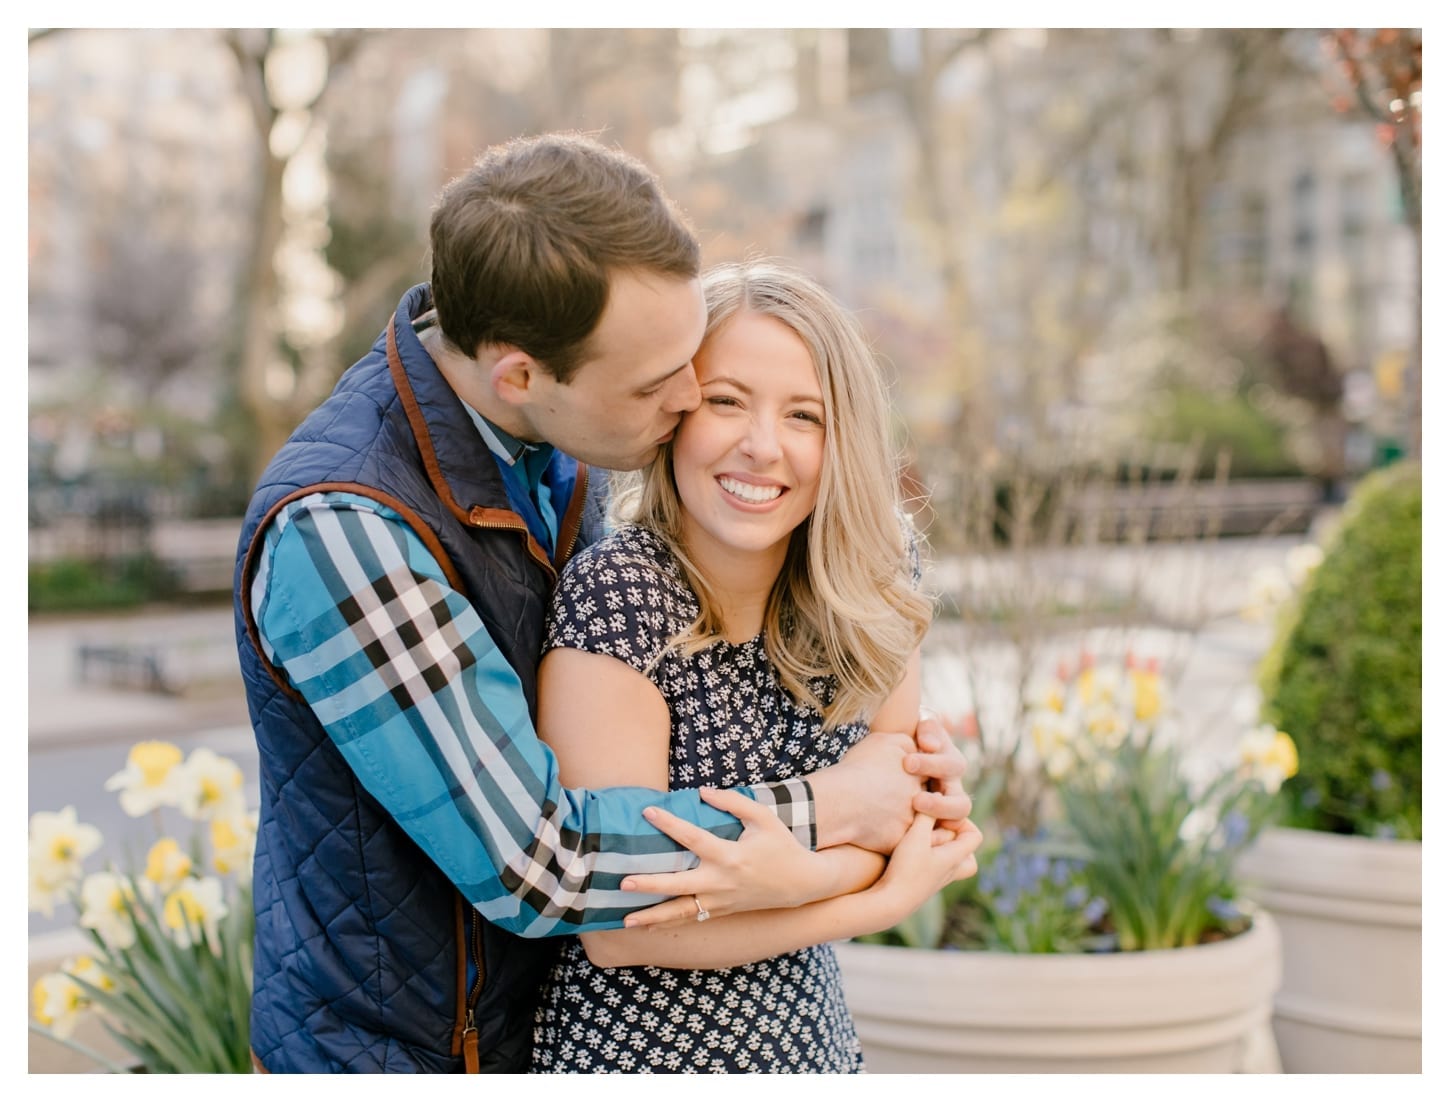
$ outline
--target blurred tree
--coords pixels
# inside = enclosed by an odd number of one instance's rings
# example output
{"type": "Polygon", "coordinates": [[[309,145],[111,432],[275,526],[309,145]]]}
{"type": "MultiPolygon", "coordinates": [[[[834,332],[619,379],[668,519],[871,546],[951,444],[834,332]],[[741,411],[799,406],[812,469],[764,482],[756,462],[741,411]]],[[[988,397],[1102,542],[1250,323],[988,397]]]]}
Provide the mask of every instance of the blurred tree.
{"type": "Polygon", "coordinates": [[[1421,456],[1422,337],[1423,315],[1422,267],[1423,263],[1421,139],[1422,92],[1422,30],[1413,28],[1384,28],[1380,29],[1339,29],[1328,32],[1325,43],[1336,61],[1341,89],[1332,97],[1336,110],[1356,113],[1375,122],[1379,139],[1392,155],[1399,184],[1403,219],[1412,231],[1414,243],[1413,272],[1415,295],[1413,346],[1406,368],[1406,387],[1409,403],[1408,453],[1413,459],[1421,456]]]}
{"type": "Polygon", "coordinates": [[[249,28],[220,31],[237,63],[240,87],[251,110],[261,173],[254,236],[243,282],[239,396],[255,421],[255,470],[258,474],[305,414],[324,396],[332,380],[323,370],[296,371],[301,362],[282,334],[277,261],[284,234],[284,183],[289,163],[319,122],[322,103],[338,72],[345,66],[369,32],[349,29],[321,35],[322,64],[312,67],[310,83],[289,80],[283,72],[287,52],[297,49],[297,40],[274,29],[249,28]],[[278,385],[279,371],[292,385],[278,385]]]}

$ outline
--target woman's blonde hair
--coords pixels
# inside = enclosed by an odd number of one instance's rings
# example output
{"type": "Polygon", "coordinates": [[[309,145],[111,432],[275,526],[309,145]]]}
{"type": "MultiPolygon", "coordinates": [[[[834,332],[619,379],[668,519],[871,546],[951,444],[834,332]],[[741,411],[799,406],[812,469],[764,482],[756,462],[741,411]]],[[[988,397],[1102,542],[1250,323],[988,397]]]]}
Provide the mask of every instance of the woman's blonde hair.
{"type": "MultiPolygon", "coordinates": [[[[828,727],[870,717],[900,680],[931,619],[932,601],[913,586],[906,545],[911,527],[900,508],[897,458],[891,445],[886,390],[879,366],[852,317],[821,287],[803,274],[769,260],[713,267],[702,276],[708,313],[705,341],[738,314],[756,314],[781,321],[806,344],[816,368],[825,406],[825,450],[817,497],[811,517],[792,534],[786,560],[772,590],[765,613],[765,650],[787,689],[799,700],[823,707],[828,727]],[[813,696],[808,681],[832,673],[839,686],[829,706],[813,696]]],[[[615,500],[618,520],[642,525],[659,534],[678,560],[701,605],[700,615],[670,643],[692,653],[724,638],[720,606],[710,585],[690,559],[683,543],[682,506],[674,478],[672,449],[667,445],[648,468],[627,478],[615,500]]]]}

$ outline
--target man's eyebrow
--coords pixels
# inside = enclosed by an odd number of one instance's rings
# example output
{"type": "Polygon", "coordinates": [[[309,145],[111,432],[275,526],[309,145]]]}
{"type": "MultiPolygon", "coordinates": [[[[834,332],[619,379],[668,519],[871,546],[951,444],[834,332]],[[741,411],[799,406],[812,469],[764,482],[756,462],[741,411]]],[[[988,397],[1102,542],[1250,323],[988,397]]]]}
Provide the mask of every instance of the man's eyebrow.
{"type": "MultiPolygon", "coordinates": [[[[715,383],[724,383],[733,387],[748,396],[754,393],[749,386],[735,378],[721,375],[723,376],[714,376],[701,383],[702,387],[715,383]]],[[[824,406],[823,398],[817,395],[804,394],[790,395],[787,403],[797,403],[808,402],[824,406]]]]}
{"type": "Polygon", "coordinates": [[[681,371],[692,367],[692,361],[687,361],[683,364],[668,371],[654,380],[640,385],[638,389],[639,394],[653,390],[662,385],[681,371]]]}

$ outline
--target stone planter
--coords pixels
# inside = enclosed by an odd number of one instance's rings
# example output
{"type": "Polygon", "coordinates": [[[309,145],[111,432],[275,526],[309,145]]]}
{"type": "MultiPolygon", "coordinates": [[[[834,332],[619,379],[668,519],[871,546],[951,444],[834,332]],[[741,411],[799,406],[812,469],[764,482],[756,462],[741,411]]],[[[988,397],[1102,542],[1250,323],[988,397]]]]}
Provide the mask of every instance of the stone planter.
{"type": "Polygon", "coordinates": [[[1421,842],[1362,838],[1278,827],[1265,832],[1241,860],[1239,871],[1248,892],[1275,916],[1283,934],[1284,982],[1275,1000],[1274,1030],[1285,1071],[1319,1073],[1420,1073],[1421,1067],[1421,842]]]}
{"type": "Polygon", "coordinates": [[[1279,1070],[1269,1026],[1273,997],[1280,980],[1280,937],[1273,919],[1260,913],[1250,931],[1230,940],[1183,949],[1111,954],[1043,955],[917,950],[849,943],[837,946],[848,1000],[865,1050],[868,1070],[881,1073],[1222,1072],[1279,1070]]]}

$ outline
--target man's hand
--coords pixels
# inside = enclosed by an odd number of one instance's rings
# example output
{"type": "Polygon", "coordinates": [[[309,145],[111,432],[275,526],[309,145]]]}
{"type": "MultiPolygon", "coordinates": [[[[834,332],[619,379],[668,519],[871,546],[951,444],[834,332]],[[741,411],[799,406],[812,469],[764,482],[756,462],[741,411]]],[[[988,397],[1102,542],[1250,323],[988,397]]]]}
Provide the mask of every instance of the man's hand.
{"type": "Polygon", "coordinates": [[[925,777],[946,771],[935,755],[917,753],[918,744],[907,734],[873,731],[849,750],[838,763],[809,776],[815,803],[818,850],[847,843],[882,854],[890,854],[913,821],[913,801],[925,795],[925,777]],[[923,776],[915,776],[904,767],[908,756],[923,759],[923,776]]]}
{"type": "Polygon", "coordinates": [[[922,709],[916,732],[916,752],[906,754],[903,764],[908,773],[927,780],[927,788],[913,797],[913,809],[937,819],[937,829],[956,833],[967,829],[972,803],[962,784],[966,768],[966,759],[950,739],[941,721],[933,712],[922,709]]]}

